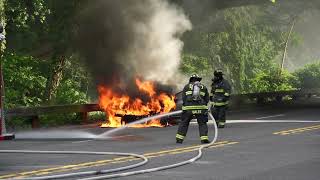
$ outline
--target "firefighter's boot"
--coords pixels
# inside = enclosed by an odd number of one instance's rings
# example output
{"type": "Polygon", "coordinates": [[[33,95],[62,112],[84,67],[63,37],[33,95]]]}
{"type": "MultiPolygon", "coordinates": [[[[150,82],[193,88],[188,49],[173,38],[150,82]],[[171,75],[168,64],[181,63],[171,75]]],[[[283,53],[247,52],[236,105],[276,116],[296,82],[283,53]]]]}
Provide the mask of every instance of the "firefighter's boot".
{"type": "Polygon", "coordinates": [[[182,144],[184,139],[184,136],[179,134],[176,134],[176,143],[178,144],[182,144]]]}
{"type": "Polygon", "coordinates": [[[201,141],[202,144],[206,144],[210,143],[209,138],[208,140],[208,136],[202,136],[200,137],[201,141]]]}
{"type": "Polygon", "coordinates": [[[218,124],[218,128],[225,128],[225,122],[221,121],[219,121],[218,124]]]}
{"type": "Polygon", "coordinates": [[[201,140],[201,144],[209,144],[211,142],[207,139],[205,140],[201,140]]]}
{"type": "Polygon", "coordinates": [[[176,138],[176,143],[178,144],[182,144],[183,142],[183,140],[181,139],[176,138]]]}

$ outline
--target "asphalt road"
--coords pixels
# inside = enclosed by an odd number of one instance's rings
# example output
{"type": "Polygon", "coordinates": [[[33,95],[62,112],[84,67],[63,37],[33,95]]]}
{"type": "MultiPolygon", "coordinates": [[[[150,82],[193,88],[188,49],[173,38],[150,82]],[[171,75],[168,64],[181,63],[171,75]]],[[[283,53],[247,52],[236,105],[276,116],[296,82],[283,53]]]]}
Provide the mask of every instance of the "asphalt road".
{"type": "MultiPolygon", "coordinates": [[[[119,178],[120,179],[150,179],[155,180],[174,179],[243,180],[257,179],[262,180],[320,180],[320,107],[315,106],[306,108],[261,108],[253,110],[247,109],[242,111],[230,113],[228,124],[225,129],[219,129],[219,135],[217,143],[204,151],[203,158],[191,164],[176,168],[152,173],[119,178]]],[[[109,129],[89,128],[85,127],[61,129],[57,134],[69,133],[75,131],[84,131],[90,133],[84,134],[76,132],[75,136],[80,139],[42,140],[26,140],[4,141],[0,142],[0,149],[37,150],[111,151],[144,154],[149,158],[149,163],[136,169],[144,169],[166,165],[189,159],[197,154],[196,148],[200,143],[197,124],[193,123],[190,127],[186,140],[182,145],[175,145],[175,135],[177,126],[163,128],[129,129],[122,131],[113,140],[101,140],[97,141],[81,139],[91,134],[99,134],[109,129]]],[[[123,166],[139,162],[137,160],[126,157],[86,155],[52,155],[20,154],[0,154],[0,179],[59,174],[73,172],[107,169],[123,166]]],[[[36,137],[48,138],[54,131],[36,133],[36,137]]],[[[210,129],[210,138],[214,135],[212,123],[210,129]]]]}

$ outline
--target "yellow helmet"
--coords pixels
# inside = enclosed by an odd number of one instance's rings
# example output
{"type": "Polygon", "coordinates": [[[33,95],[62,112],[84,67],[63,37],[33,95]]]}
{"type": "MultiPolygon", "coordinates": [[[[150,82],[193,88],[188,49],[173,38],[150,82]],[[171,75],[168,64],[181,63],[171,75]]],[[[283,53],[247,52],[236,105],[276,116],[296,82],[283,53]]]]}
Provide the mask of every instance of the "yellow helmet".
{"type": "Polygon", "coordinates": [[[189,81],[191,82],[193,80],[197,81],[201,81],[202,79],[202,77],[197,74],[192,74],[190,77],[189,81]]]}

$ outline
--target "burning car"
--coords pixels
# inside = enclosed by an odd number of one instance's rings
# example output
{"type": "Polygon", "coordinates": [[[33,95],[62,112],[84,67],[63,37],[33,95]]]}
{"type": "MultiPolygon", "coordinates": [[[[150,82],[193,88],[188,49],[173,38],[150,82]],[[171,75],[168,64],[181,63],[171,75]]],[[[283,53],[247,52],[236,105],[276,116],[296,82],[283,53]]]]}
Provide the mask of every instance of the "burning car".
{"type": "MultiPolygon", "coordinates": [[[[99,95],[99,105],[106,113],[107,118],[107,122],[102,124],[101,127],[119,127],[123,125],[142,118],[157,114],[166,113],[175,110],[176,108],[175,96],[170,94],[167,92],[157,90],[154,82],[150,81],[143,81],[136,77],[135,82],[136,87],[141,95],[141,97],[135,97],[133,98],[126,94],[117,93],[111,88],[102,85],[98,87],[99,95]],[[140,98],[143,96],[144,98],[140,98]]],[[[169,121],[167,120],[154,119],[144,124],[137,124],[131,127],[163,127],[168,125],[169,121]]]]}

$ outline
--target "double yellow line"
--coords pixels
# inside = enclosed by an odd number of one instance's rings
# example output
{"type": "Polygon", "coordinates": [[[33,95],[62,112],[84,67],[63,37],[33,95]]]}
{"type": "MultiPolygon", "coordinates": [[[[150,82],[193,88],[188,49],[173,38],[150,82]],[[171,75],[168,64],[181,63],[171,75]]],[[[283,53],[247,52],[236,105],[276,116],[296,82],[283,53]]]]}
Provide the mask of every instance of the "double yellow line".
{"type": "MultiPolygon", "coordinates": [[[[33,176],[40,176],[47,175],[53,173],[57,173],[75,170],[92,167],[103,166],[109,164],[115,164],[127,162],[131,161],[140,160],[140,159],[133,157],[118,157],[120,158],[115,158],[111,159],[95,161],[69,165],[43,169],[31,171],[22,172],[18,173],[14,173],[0,176],[0,179],[17,178],[21,178],[33,176]]],[[[201,145],[196,145],[194,146],[190,146],[181,148],[177,148],[173,149],[154,152],[143,154],[148,158],[152,158],[164,156],[169,155],[180,154],[194,151],[198,149],[201,145]]],[[[220,142],[214,143],[213,145],[208,148],[216,148],[239,143],[240,142],[230,141],[222,141],[220,142]]]]}
{"type": "Polygon", "coordinates": [[[299,128],[287,130],[275,132],[272,134],[279,135],[288,135],[295,134],[303,132],[315,130],[320,129],[320,125],[314,125],[316,126],[311,126],[299,128]]]}

